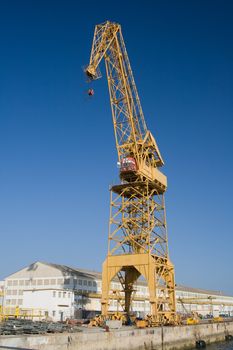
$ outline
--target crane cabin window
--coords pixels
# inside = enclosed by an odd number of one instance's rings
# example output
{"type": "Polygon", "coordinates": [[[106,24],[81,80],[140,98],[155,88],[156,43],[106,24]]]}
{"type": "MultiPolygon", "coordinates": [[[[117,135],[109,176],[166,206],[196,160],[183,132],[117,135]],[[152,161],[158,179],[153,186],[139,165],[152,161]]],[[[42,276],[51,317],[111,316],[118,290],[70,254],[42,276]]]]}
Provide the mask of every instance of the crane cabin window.
{"type": "Polygon", "coordinates": [[[130,157],[126,157],[121,160],[120,169],[121,172],[133,172],[137,170],[136,162],[134,158],[130,157]]]}

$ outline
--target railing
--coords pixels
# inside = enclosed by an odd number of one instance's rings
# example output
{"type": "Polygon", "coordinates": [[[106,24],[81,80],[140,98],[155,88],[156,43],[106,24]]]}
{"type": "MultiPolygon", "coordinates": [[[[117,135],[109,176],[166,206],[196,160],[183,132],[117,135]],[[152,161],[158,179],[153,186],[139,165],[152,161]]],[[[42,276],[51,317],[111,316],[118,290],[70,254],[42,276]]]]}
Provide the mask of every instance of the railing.
{"type": "Polygon", "coordinates": [[[39,320],[44,319],[46,318],[48,314],[47,310],[38,308],[21,308],[17,306],[15,307],[4,307],[0,306],[0,320],[3,320],[11,318],[20,319],[31,319],[38,318],[39,320]]]}

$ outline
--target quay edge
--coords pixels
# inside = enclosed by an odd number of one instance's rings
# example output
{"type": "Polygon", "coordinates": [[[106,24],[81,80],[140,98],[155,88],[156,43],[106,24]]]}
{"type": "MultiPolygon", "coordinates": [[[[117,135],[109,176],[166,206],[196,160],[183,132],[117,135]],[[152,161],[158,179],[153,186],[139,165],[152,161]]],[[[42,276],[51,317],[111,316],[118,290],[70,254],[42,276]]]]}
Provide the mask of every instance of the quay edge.
{"type": "Polygon", "coordinates": [[[224,322],[222,323],[204,324],[185,326],[148,328],[144,329],[138,329],[131,327],[127,327],[117,330],[107,332],[102,329],[85,329],[81,332],[75,333],[37,335],[4,336],[0,336],[0,345],[1,349],[6,349],[41,350],[112,350],[150,350],[154,349],[159,350],[178,350],[194,348],[197,340],[204,340],[207,344],[225,340],[225,335],[233,335],[233,322],[224,322]]]}

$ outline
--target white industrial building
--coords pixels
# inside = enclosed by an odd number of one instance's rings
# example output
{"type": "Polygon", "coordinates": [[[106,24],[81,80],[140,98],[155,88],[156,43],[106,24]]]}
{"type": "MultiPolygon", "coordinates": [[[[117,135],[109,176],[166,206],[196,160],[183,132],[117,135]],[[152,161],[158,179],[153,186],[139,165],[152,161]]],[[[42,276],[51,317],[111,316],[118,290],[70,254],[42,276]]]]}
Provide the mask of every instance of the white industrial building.
{"type": "MultiPolygon", "coordinates": [[[[14,309],[18,307],[23,310],[30,309],[36,310],[44,315],[56,321],[74,317],[78,318],[83,317],[92,316],[96,313],[100,313],[101,307],[100,299],[101,297],[101,273],[55,264],[40,262],[36,262],[5,278],[4,283],[4,297],[2,303],[9,313],[14,313],[14,309]]],[[[223,293],[179,286],[176,286],[177,312],[185,313],[194,311],[202,315],[206,315],[211,314],[215,316],[221,314],[233,316],[233,297],[225,295],[223,293]]],[[[133,296],[132,311],[136,312],[138,316],[143,316],[150,313],[149,293],[145,282],[139,279],[135,286],[135,291],[133,296]]],[[[121,311],[122,309],[114,296],[110,302],[110,311],[121,311]]],[[[122,288],[118,279],[112,282],[112,288],[118,296],[122,288]]]]}
{"type": "Polygon", "coordinates": [[[21,309],[26,311],[27,310],[33,310],[34,314],[33,315],[36,319],[41,318],[50,318],[54,321],[62,321],[74,317],[74,292],[61,289],[48,288],[46,289],[29,289],[23,291],[23,303],[21,309]]]}

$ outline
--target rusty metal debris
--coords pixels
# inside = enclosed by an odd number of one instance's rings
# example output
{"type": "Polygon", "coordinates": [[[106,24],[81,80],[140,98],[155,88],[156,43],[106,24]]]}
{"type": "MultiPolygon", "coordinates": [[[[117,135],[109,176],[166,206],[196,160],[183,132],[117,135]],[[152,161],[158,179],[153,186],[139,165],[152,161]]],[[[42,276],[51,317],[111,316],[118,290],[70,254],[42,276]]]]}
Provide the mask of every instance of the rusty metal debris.
{"type": "Polygon", "coordinates": [[[13,320],[8,320],[1,323],[0,326],[0,335],[10,335],[31,334],[35,334],[56,333],[60,333],[67,332],[72,333],[77,332],[81,332],[82,330],[77,326],[70,325],[62,323],[47,322],[37,321],[23,320],[11,319],[13,320]]]}

